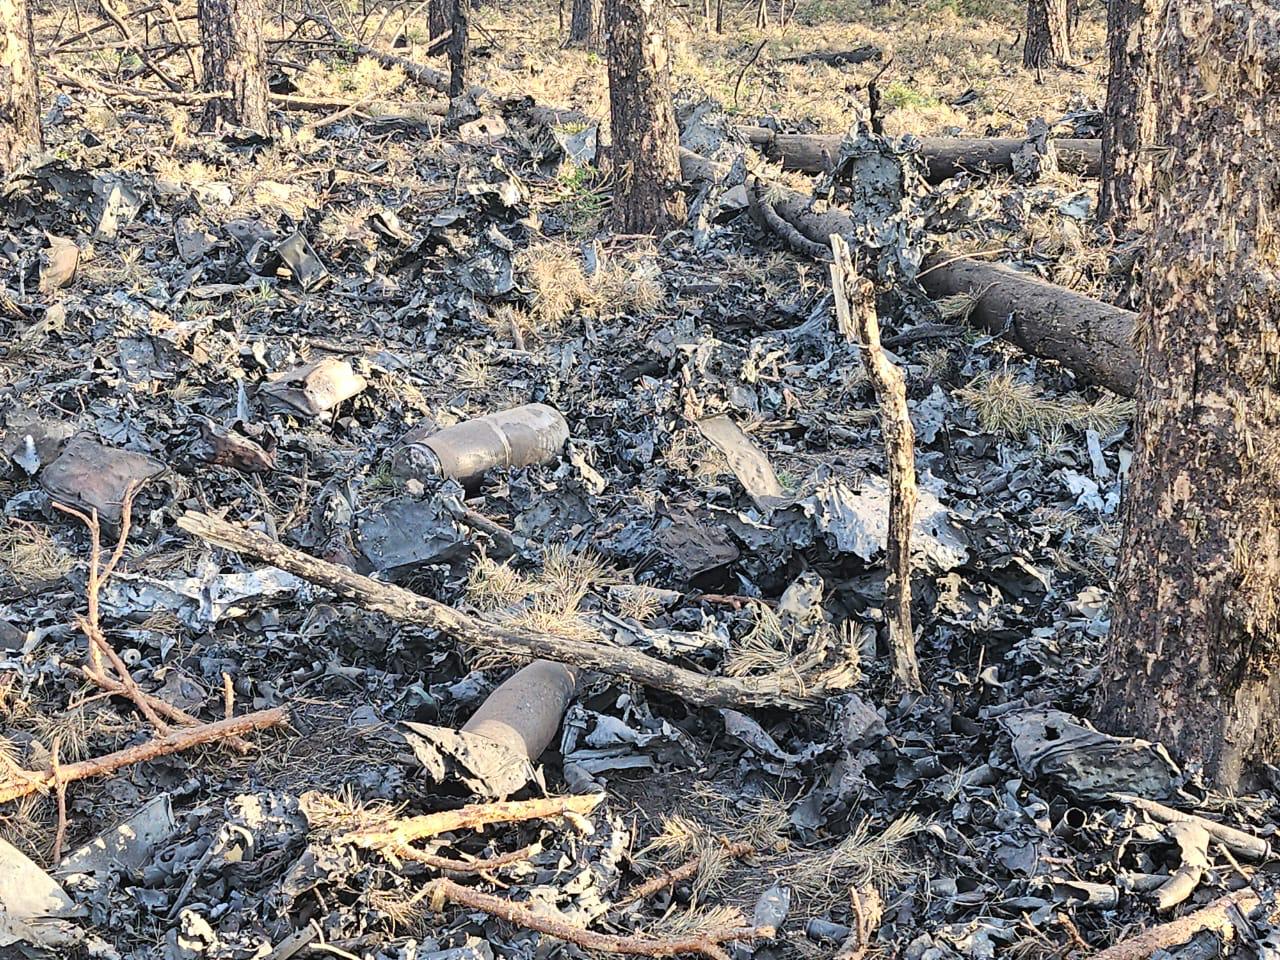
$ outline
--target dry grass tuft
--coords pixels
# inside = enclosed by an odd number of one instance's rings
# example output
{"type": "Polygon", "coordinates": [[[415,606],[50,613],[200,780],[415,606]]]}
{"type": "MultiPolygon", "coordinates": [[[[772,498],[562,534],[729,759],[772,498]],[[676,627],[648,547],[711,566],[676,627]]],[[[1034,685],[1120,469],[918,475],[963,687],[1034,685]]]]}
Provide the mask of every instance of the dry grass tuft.
{"type": "Polygon", "coordinates": [[[934,301],[941,318],[945,322],[966,323],[979,302],[978,298],[968,293],[960,293],[934,301]]]}
{"type": "Polygon", "coordinates": [[[403,933],[413,936],[423,936],[429,929],[428,921],[431,911],[426,895],[427,887],[416,892],[400,889],[369,889],[367,896],[367,901],[370,908],[379,913],[385,918],[393,935],[403,933]]]}
{"type": "Polygon", "coordinates": [[[526,597],[527,591],[525,579],[507,563],[498,563],[482,553],[473,563],[468,573],[466,592],[468,600],[481,611],[492,611],[510,607],[526,597]]]}
{"type": "Polygon", "coordinates": [[[908,839],[921,830],[924,824],[920,817],[912,814],[897,818],[879,833],[874,831],[869,820],[865,819],[837,846],[822,851],[808,851],[791,862],[785,870],[785,875],[802,902],[821,903],[827,898],[838,899],[849,886],[871,883],[882,889],[902,884],[914,870],[905,858],[903,846],[908,839]]]}
{"type": "MultiPolygon", "coordinates": [[[[573,554],[567,548],[558,545],[545,550],[542,569],[536,574],[526,575],[484,556],[477,558],[469,572],[466,590],[469,601],[482,611],[500,615],[502,623],[509,626],[576,639],[599,640],[602,634],[582,616],[581,605],[593,588],[614,585],[620,582],[615,572],[601,559],[589,553],[573,554]]],[[[511,665],[519,661],[503,654],[481,653],[471,664],[475,670],[511,665]]]]}
{"type": "Polygon", "coordinates": [[[576,250],[564,244],[544,243],[522,252],[516,260],[533,288],[533,315],[543,329],[558,330],[575,311],[591,317],[628,313],[649,314],[655,311],[665,299],[665,293],[656,264],[650,259],[602,258],[594,275],[587,276],[582,260],[576,250]]]}
{"type": "Polygon", "coordinates": [[[56,809],[53,799],[48,795],[36,793],[25,796],[4,807],[0,814],[0,837],[39,862],[45,860],[50,854],[52,838],[55,832],[56,809]]]}
{"type": "Polygon", "coordinates": [[[74,558],[57,544],[43,527],[27,521],[6,517],[0,528],[0,563],[17,586],[28,587],[41,583],[58,580],[67,575],[74,568],[74,558]]]}
{"type": "Polygon", "coordinates": [[[752,601],[753,624],[749,630],[731,644],[724,665],[725,674],[737,677],[785,674],[805,688],[833,691],[852,688],[862,679],[857,627],[849,620],[836,629],[826,622],[806,627],[785,624],[776,611],[764,603],[752,601]]]}
{"type": "Polygon", "coordinates": [[[705,438],[696,428],[688,427],[673,431],[668,442],[664,463],[675,472],[696,483],[715,484],[720,478],[734,475],[725,455],[705,438]]]}
{"type": "Polygon", "coordinates": [[[364,801],[357,799],[348,787],[337,795],[313,791],[304,792],[299,798],[300,808],[312,829],[334,833],[345,833],[360,830],[376,830],[385,827],[399,817],[404,809],[404,805],[395,805],[382,800],[364,801]]]}
{"type": "Polygon", "coordinates": [[[662,608],[661,593],[655,589],[641,585],[622,584],[614,587],[611,594],[618,616],[643,624],[654,618],[662,608]]]}
{"type": "Polygon", "coordinates": [[[78,761],[90,755],[90,740],[92,735],[100,729],[98,717],[96,711],[91,715],[87,708],[82,705],[55,715],[36,713],[31,716],[29,724],[38,741],[51,752],[54,742],[58,744],[59,759],[63,761],[78,761]]]}
{"type": "Polygon", "coordinates": [[[663,937],[680,937],[711,934],[718,931],[749,926],[748,920],[742,911],[735,907],[721,905],[704,910],[692,907],[684,912],[670,914],[662,918],[660,930],[655,930],[653,935],[663,937]]]}
{"type": "Polygon", "coordinates": [[[954,396],[974,409],[983,430],[1015,437],[1024,437],[1029,433],[1051,434],[1069,427],[1079,430],[1091,429],[1104,434],[1116,430],[1134,415],[1134,401],[1108,394],[1092,402],[1076,398],[1055,398],[1044,395],[1034,384],[1019,380],[1014,373],[1005,372],[980,374],[965,387],[956,390],[954,396]]]}

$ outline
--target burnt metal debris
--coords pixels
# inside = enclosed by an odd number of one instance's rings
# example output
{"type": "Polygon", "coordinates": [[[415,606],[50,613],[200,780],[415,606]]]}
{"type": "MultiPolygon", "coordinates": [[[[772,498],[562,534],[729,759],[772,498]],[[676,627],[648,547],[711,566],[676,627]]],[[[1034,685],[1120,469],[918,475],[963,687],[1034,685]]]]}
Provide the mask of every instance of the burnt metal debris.
{"type": "Polygon", "coordinates": [[[275,143],[207,137],[160,143],[161,105],[135,102],[105,130],[94,123],[101,92],[75,87],[49,122],[50,156],[0,185],[0,480],[5,512],[0,540],[0,954],[208,960],[330,955],[386,960],[485,960],[609,951],[771,958],[884,955],[914,960],[1085,955],[1147,925],[1154,948],[1188,959],[1229,933],[1258,957],[1275,955],[1270,873],[1276,792],[1219,797],[1156,745],[1097,732],[1086,718],[1105,635],[1131,404],[967,321],[976,301],[964,293],[931,302],[916,281],[938,239],[1006,248],[1011,266],[1050,281],[1107,271],[1077,256],[1092,189],[1053,172],[1045,126],[1019,148],[1016,180],[968,172],[929,186],[915,144],[856,123],[815,187],[822,209],[843,212],[879,317],[885,359],[902,370],[915,437],[918,497],[911,529],[912,613],[925,692],[899,697],[890,683],[884,602],[889,490],[875,396],[854,344],[838,334],[818,238],[776,233],[791,203],[734,128],[712,104],[691,112],[685,141],[704,153],[689,226],[656,244],[597,233],[610,182],[597,166],[598,126],[482,96],[482,118],[436,140],[437,113],[368,104],[327,120],[285,112],[275,143]],[[311,562],[289,571],[204,535],[221,523],[311,562]],[[405,596],[431,599],[430,616],[403,617],[405,596]]]}

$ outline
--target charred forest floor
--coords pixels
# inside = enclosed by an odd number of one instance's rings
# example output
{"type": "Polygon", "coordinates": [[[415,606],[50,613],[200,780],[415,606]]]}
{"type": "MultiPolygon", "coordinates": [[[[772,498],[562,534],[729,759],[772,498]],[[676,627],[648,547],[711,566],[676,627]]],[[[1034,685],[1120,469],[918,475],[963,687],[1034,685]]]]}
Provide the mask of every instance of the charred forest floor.
{"type": "MultiPolygon", "coordinates": [[[[166,101],[135,55],[81,9],[39,10],[48,154],[0,187],[0,397],[5,515],[0,532],[0,784],[147,741],[151,725],[130,694],[86,680],[91,628],[99,627],[142,692],[204,720],[285,706],[289,724],[246,734],[247,754],[221,742],[67,784],[62,867],[53,858],[60,791],[46,788],[0,805],[0,836],[62,881],[75,910],[51,956],[461,958],[591,953],[448,900],[430,881],[444,872],[466,884],[601,932],[696,938],[743,926],[778,926],[776,936],[726,948],[739,957],[1078,957],[1270,875],[1248,843],[1187,834],[1120,794],[1147,797],[1267,840],[1276,830],[1275,792],[1216,795],[1153,745],[1105,736],[1085,724],[1104,646],[1132,404],[965,324],[970,298],[931,304],[910,280],[917,253],[942,242],[1126,307],[1133,282],[1130,247],[1102,237],[1090,219],[1096,183],[1042,165],[923,186],[907,143],[861,134],[908,171],[911,187],[881,213],[882,335],[907,378],[921,488],[914,591],[924,695],[893,693],[883,638],[884,455],[876,400],[856,349],[836,334],[827,265],[790,252],[724,190],[695,191],[695,226],[655,239],[609,233],[610,173],[595,148],[607,116],[606,70],[598,54],[560,48],[554,8],[488,3],[478,8],[474,82],[497,94],[460,128],[443,129],[438,94],[306,27],[301,11],[272,12],[274,90],[313,104],[277,102],[275,139],[198,134],[198,103],[166,101]],[[824,694],[819,709],[709,708],[606,674],[586,672],[529,796],[603,793],[590,814],[446,833],[416,851],[352,843],[351,833],[478,801],[473,778],[422,746],[423,729],[458,728],[517,662],[362,608],[281,571],[190,537],[176,523],[187,510],[213,514],[508,627],[630,646],[705,675],[796,678],[824,694]],[[551,462],[489,473],[477,488],[398,475],[391,459],[410,429],[438,428],[533,401],[561,411],[572,440],[551,462]],[[700,424],[724,413],[742,427],[738,450],[764,454],[785,494],[756,499],[700,424]],[[102,510],[104,552],[129,535],[88,626],[90,536],[54,502],[102,510]],[[634,885],[693,861],[676,882],[626,904],[634,885]],[[130,822],[113,855],[78,848],[130,822]],[[533,105],[574,108],[581,116],[551,127],[533,105]],[[117,511],[128,481],[145,479],[127,522],[117,511]]],[[[1085,5],[1077,39],[1081,68],[1034,77],[1020,68],[1016,3],[841,4],[801,3],[788,26],[758,32],[735,5],[723,36],[673,22],[677,98],[684,131],[731,160],[733,123],[842,134],[867,114],[867,83],[875,77],[885,135],[1023,136],[1038,117],[1054,135],[1096,137],[1102,89],[1102,10],[1085,5]],[[879,61],[836,67],[783,58],[873,45],[879,61]]],[[[325,10],[337,29],[412,61],[427,62],[420,18],[325,10]]],[[[178,77],[187,62],[166,18],[133,25],[178,77]]],[[[810,194],[814,180],[772,169],[768,176],[810,194]]],[[[1256,918],[1245,947],[1266,941],[1266,918],[1256,918]]]]}

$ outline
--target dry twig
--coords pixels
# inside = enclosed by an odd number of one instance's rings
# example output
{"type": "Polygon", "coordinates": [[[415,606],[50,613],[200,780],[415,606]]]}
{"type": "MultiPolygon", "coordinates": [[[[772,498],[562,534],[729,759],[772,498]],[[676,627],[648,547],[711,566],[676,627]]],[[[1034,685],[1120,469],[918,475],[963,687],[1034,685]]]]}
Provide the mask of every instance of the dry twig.
{"type": "MultiPolygon", "coordinates": [[[[702,869],[706,858],[705,853],[701,852],[695,856],[680,864],[635,885],[613,905],[612,910],[617,910],[639,900],[645,899],[663,890],[695,877],[702,869]]],[[[734,859],[740,859],[748,857],[755,853],[755,848],[749,843],[737,841],[722,841],[725,854],[734,859]]]]}
{"type": "Polygon", "coordinates": [[[456,810],[448,810],[394,821],[356,830],[341,836],[339,840],[366,849],[378,849],[390,855],[409,848],[412,843],[457,830],[473,829],[496,823],[509,823],[574,814],[584,816],[592,812],[603,799],[603,795],[581,795],[467,805],[456,810]]]}
{"type": "Polygon", "coordinates": [[[167,735],[156,737],[143,743],[91,759],[70,764],[63,764],[47,771],[29,771],[11,767],[7,772],[7,782],[0,782],[0,803],[8,802],[39,791],[90,777],[108,774],[129,765],[184,751],[193,747],[226,739],[231,736],[284,724],[288,718],[287,710],[281,707],[264,710],[221,721],[173,730],[167,735]]]}
{"type": "Polygon", "coordinates": [[[775,932],[773,927],[740,927],[717,929],[691,935],[668,938],[660,938],[644,934],[621,936],[604,934],[584,929],[561,919],[534,912],[525,905],[463,886],[449,879],[442,878],[430,882],[427,887],[434,908],[439,910],[445,902],[450,902],[497,917],[513,924],[569,942],[591,951],[653,957],[666,957],[684,954],[699,954],[718,960],[727,960],[728,955],[720,944],[736,941],[749,941],[773,936],[775,932]]]}
{"type": "Polygon", "coordinates": [[[1218,933],[1224,941],[1229,941],[1236,933],[1237,921],[1260,903],[1257,893],[1250,888],[1244,888],[1213,901],[1203,908],[1171,921],[1142,931],[1134,936],[1092,955],[1092,960],[1145,960],[1158,950],[1185,943],[1201,930],[1212,930],[1218,933]]]}

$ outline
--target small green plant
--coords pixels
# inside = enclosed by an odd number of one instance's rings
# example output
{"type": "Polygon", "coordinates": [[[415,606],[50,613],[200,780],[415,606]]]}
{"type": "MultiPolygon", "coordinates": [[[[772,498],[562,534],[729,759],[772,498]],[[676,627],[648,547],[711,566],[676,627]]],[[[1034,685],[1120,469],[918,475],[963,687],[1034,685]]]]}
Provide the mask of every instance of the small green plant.
{"type": "Polygon", "coordinates": [[[942,103],[937,97],[923,93],[900,81],[894,81],[887,86],[882,95],[882,99],[885,106],[891,109],[918,109],[938,106],[942,103]]]}

